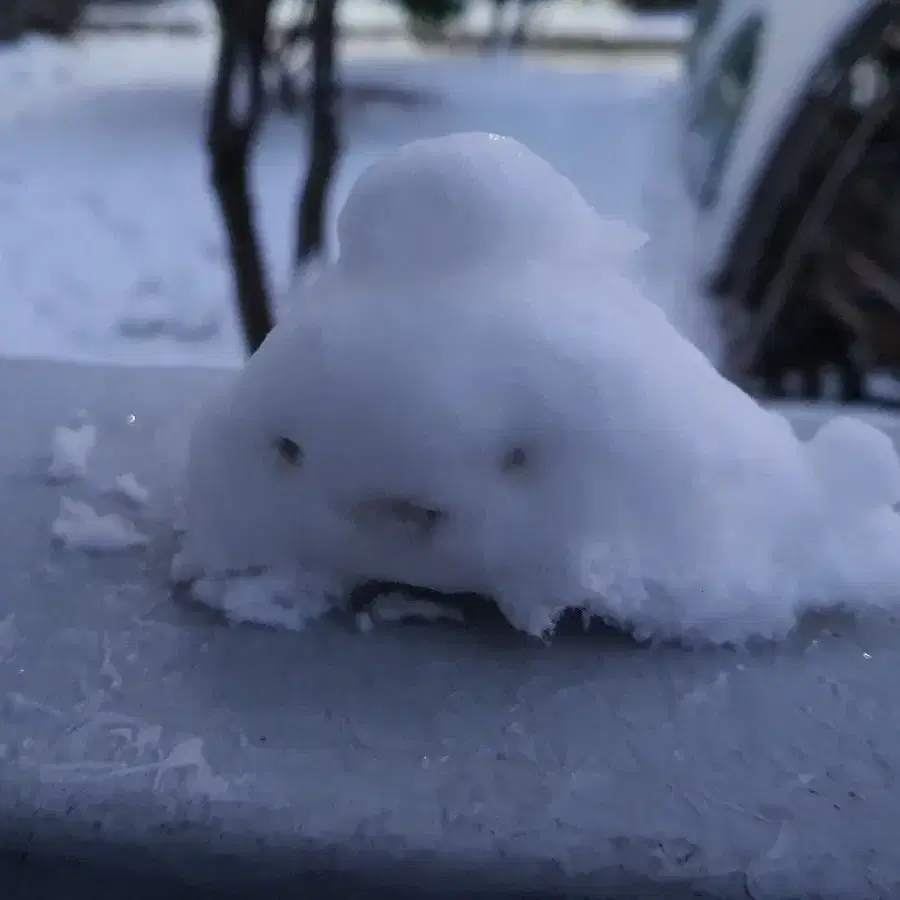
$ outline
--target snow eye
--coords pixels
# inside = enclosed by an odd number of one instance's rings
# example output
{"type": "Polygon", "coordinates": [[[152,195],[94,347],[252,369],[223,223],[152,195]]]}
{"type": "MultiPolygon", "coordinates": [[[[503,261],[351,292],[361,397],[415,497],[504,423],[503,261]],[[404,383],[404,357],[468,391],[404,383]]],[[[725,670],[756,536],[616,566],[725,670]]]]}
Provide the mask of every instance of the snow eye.
{"type": "Polygon", "coordinates": [[[501,465],[504,472],[514,472],[525,468],[529,463],[530,458],[528,453],[524,447],[517,446],[504,453],[501,465]]]}
{"type": "Polygon", "coordinates": [[[286,463],[292,466],[298,466],[302,465],[304,457],[303,451],[300,445],[292,439],[283,436],[275,439],[274,443],[274,447],[280,458],[286,463]]]}

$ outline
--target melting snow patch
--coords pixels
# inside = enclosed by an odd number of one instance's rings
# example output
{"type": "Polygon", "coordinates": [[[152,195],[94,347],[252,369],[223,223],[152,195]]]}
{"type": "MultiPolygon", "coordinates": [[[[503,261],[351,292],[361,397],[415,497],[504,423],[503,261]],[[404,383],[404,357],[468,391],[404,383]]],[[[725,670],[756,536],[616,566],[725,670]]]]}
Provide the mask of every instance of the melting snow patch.
{"type": "Polygon", "coordinates": [[[117,514],[99,514],[90,504],[64,497],[61,501],[60,512],[52,524],[51,531],[54,538],[67,548],[99,553],[107,553],[127,550],[146,545],[149,539],[137,529],[135,525],[117,514]]]}
{"type": "Polygon", "coordinates": [[[51,458],[48,470],[48,477],[53,481],[58,482],[86,476],[90,455],[96,444],[96,428],[89,424],[80,424],[73,427],[60,426],[55,429],[53,436],[51,458]]]}

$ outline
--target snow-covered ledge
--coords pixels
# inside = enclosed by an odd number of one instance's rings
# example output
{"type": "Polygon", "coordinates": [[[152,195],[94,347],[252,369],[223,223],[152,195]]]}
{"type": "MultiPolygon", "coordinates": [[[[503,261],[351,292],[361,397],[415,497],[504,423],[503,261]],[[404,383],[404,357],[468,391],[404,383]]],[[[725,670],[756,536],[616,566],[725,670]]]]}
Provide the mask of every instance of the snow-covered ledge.
{"type": "Polygon", "coordinates": [[[486,635],[432,625],[384,627],[362,635],[343,624],[319,623],[300,633],[227,625],[173,595],[167,581],[172,544],[167,487],[191,416],[226,375],[217,371],[128,369],[7,361],[0,363],[0,499],[0,684],[4,705],[0,727],[0,802],[6,846],[28,846],[34,860],[62,846],[81,858],[129,841],[159,873],[180,872],[199,880],[259,881],[317,869],[325,883],[350,890],[431,883],[435,891],[520,889],[650,897],[667,882],[720,897],[886,897],[900,884],[897,774],[900,769],[900,656],[896,632],[864,622],[812,621],[789,643],[750,652],[650,650],[608,637],[565,638],[547,647],[510,632],[486,635]],[[130,524],[132,549],[98,556],[64,546],[88,508],[130,524]]]}

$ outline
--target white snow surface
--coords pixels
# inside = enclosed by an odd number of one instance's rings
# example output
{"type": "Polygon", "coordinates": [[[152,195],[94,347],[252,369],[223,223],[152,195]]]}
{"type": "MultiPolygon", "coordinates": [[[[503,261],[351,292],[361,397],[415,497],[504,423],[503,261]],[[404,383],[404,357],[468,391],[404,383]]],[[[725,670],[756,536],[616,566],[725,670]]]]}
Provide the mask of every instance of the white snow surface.
{"type": "Polygon", "coordinates": [[[261,349],[195,423],[186,478],[187,558],[209,575],[261,567],[269,577],[300,581],[295,600],[317,615],[361,581],[373,579],[491,595],[514,626],[538,636],[549,633],[562,609],[576,607],[633,629],[642,637],[721,642],[785,636],[806,610],[824,607],[890,608],[900,605],[900,519],[891,507],[900,501],[900,465],[889,437],[863,422],[839,417],[807,443],[798,440],[788,421],[731,385],[642,292],[630,273],[641,236],[596,214],[567,179],[515,140],[474,132],[414,142],[374,163],[357,181],[338,221],[340,257],[317,276],[261,349]]]}

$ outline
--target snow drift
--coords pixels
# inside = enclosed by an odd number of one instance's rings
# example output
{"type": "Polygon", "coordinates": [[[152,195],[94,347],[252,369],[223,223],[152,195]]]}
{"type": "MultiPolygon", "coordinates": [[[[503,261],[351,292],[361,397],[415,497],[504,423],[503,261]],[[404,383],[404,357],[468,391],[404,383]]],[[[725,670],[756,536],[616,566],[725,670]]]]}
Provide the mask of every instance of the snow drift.
{"type": "Polygon", "coordinates": [[[264,571],[256,591],[241,589],[218,601],[239,617],[298,625],[338,603],[361,581],[382,580],[491,595],[514,625],[532,634],[547,633],[564,608],[581,608],[649,637],[725,641],[784,636],[809,607],[897,605],[900,579],[900,464],[889,438],[859,421],[836,419],[807,444],[797,439],[786,419],[764,408],[725,379],[625,274],[641,236],[598,217],[569,182],[518,142],[492,135],[465,134],[413,143],[377,162],[359,178],[338,221],[340,258],[321,273],[254,357],[195,422],[184,488],[187,531],[179,575],[205,576],[198,595],[211,601],[210,584],[228,585],[227,572],[264,571]]]}

